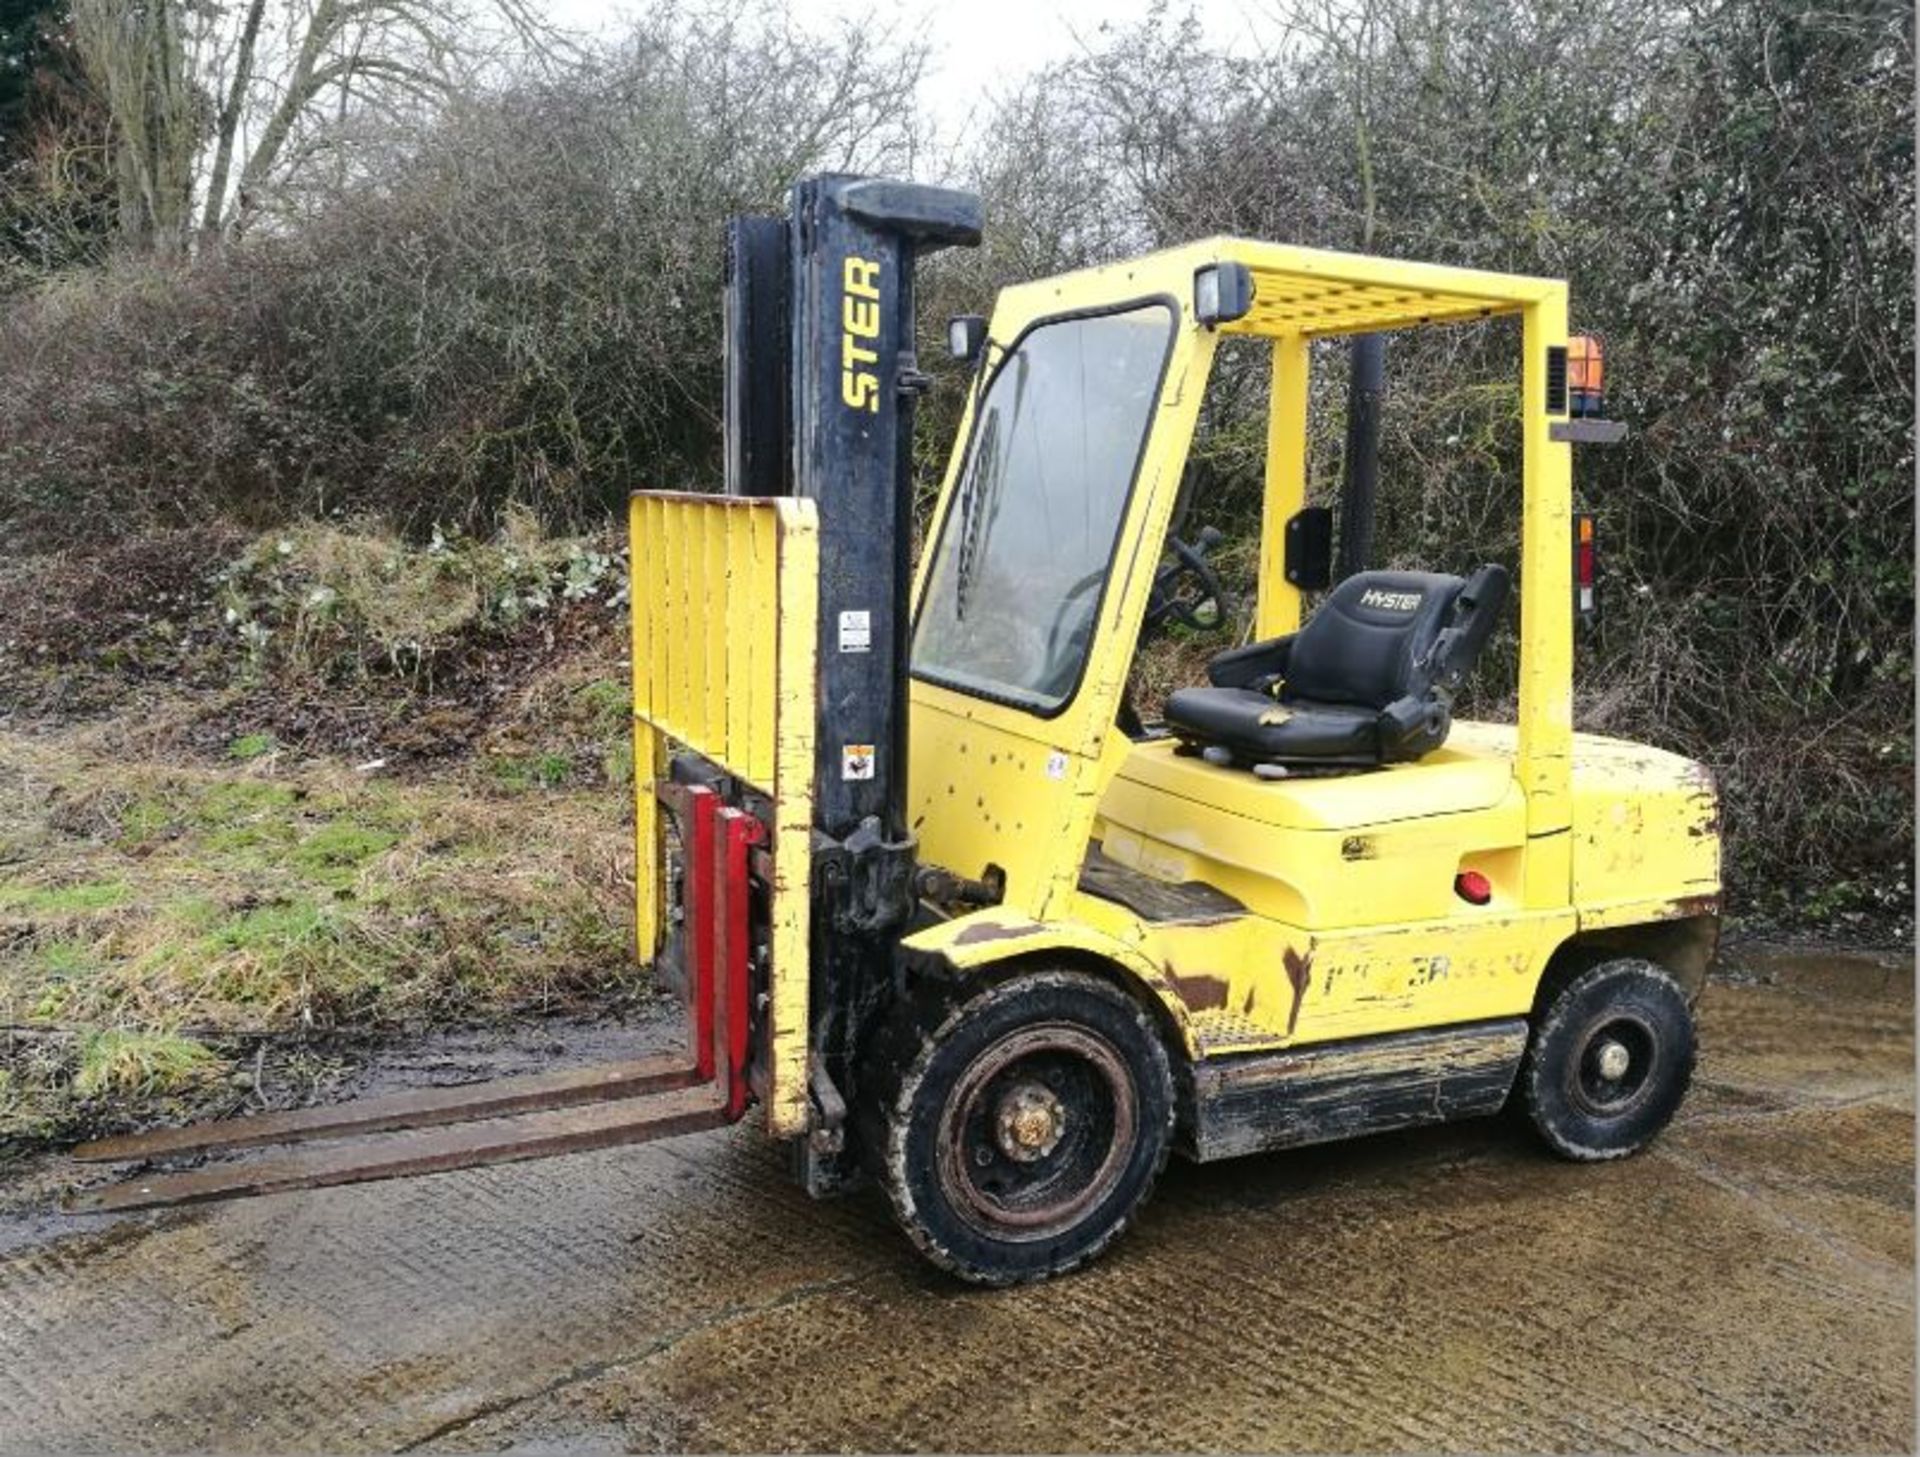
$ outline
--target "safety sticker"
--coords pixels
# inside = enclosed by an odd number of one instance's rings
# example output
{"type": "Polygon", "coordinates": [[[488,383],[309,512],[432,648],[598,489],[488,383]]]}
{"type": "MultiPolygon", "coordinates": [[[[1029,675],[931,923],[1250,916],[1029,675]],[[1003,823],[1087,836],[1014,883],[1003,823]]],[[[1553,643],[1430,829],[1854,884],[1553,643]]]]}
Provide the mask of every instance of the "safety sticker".
{"type": "Polygon", "coordinates": [[[870,612],[865,610],[847,610],[840,612],[838,622],[838,650],[842,653],[868,653],[871,648],[871,631],[870,612]]]}
{"type": "Polygon", "coordinates": [[[875,749],[872,744],[848,744],[843,746],[842,757],[842,781],[865,781],[874,779],[876,762],[875,749]]]}

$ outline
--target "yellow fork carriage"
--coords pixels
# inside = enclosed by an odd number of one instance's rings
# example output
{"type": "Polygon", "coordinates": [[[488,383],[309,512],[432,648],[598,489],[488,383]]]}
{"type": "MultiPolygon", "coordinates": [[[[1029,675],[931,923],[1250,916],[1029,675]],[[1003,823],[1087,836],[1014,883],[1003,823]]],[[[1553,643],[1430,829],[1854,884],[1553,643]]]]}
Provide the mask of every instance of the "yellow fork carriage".
{"type": "MultiPolygon", "coordinates": [[[[961,1277],[999,1284],[1066,1271],[1098,1254],[1124,1228],[1174,1149],[1201,1161],[1495,1111],[1516,1098],[1553,1151],[1582,1160],[1630,1154],[1661,1130],[1684,1097],[1695,1053],[1692,1013],[1718,934],[1716,793],[1703,767],[1656,749],[1572,731],[1575,617],[1594,607],[1592,518],[1573,514],[1571,446],[1620,438],[1601,412],[1598,348],[1569,334],[1564,283],[1220,237],[1003,291],[991,317],[952,320],[949,347],[973,366],[968,405],[916,571],[909,562],[912,407],[928,383],[914,352],[913,271],[920,254],[979,239],[979,202],[963,192],[831,175],[797,184],[787,218],[737,218],[727,230],[726,494],[637,493],[631,502],[638,948],[688,1009],[684,1055],[112,1140],[77,1155],[128,1160],[317,1140],[319,1148],[138,1178],[75,1202],[114,1209],[393,1176],[663,1137],[757,1115],[816,1195],[875,1179],[919,1248],[961,1277]],[[1523,520],[1518,572],[1462,554],[1433,571],[1334,570],[1332,512],[1306,502],[1310,344],[1499,317],[1518,320],[1523,520]],[[1196,418],[1222,335],[1270,340],[1272,370],[1254,630],[1144,723],[1127,694],[1140,641],[1174,621],[1201,630],[1234,618],[1200,537],[1174,533],[1196,418]],[[1455,692],[1517,604],[1520,699],[1513,725],[1453,721],[1455,692]]],[[[1365,541],[1371,497],[1349,490],[1342,538],[1365,541]]],[[[1349,453],[1373,474],[1365,428],[1349,453]]]]}

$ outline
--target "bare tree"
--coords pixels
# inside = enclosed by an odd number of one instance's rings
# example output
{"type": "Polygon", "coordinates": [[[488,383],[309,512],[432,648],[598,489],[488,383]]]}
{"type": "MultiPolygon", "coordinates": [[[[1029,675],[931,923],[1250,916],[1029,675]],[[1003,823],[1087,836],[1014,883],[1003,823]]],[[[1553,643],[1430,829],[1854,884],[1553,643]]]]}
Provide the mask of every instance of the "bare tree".
{"type": "Polygon", "coordinates": [[[74,0],[76,40],[112,115],[122,186],[123,232],[166,251],[242,230],[266,205],[272,192],[323,157],[346,123],[363,114],[387,119],[413,108],[430,110],[496,60],[503,48],[548,56],[564,42],[524,0],[138,0],[74,0]]]}
{"type": "Polygon", "coordinates": [[[104,97],[114,126],[114,157],[122,233],[164,249],[176,248],[186,239],[193,203],[193,164],[204,122],[193,71],[193,56],[204,35],[205,20],[182,0],[149,0],[133,5],[121,0],[75,0],[73,12],[76,41],[95,85],[104,97]]]}
{"type": "MultiPolygon", "coordinates": [[[[1381,68],[1386,64],[1384,31],[1390,23],[1388,0],[1284,0],[1269,14],[1289,43],[1305,42],[1323,68],[1330,64],[1339,75],[1350,124],[1357,197],[1357,245],[1362,252],[1373,251],[1378,221],[1379,197],[1376,171],[1377,99],[1381,68]]],[[[1265,69],[1269,77],[1284,73],[1285,62],[1269,55],[1265,69]]]]}

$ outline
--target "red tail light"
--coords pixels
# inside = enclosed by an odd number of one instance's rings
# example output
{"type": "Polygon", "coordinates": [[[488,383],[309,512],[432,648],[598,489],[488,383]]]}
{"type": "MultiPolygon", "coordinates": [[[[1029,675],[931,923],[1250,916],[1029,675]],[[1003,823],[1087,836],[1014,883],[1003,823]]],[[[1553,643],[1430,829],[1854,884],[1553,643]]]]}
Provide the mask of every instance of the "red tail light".
{"type": "Polygon", "coordinates": [[[1467,869],[1456,876],[1455,885],[1456,894],[1464,901],[1477,906],[1485,905],[1492,899],[1492,887],[1490,881],[1482,872],[1467,869]]]}
{"type": "Polygon", "coordinates": [[[1591,621],[1597,613],[1597,574],[1594,518],[1589,514],[1582,513],[1575,516],[1574,563],[1575,610],[1582,619],[1591,621]]]}

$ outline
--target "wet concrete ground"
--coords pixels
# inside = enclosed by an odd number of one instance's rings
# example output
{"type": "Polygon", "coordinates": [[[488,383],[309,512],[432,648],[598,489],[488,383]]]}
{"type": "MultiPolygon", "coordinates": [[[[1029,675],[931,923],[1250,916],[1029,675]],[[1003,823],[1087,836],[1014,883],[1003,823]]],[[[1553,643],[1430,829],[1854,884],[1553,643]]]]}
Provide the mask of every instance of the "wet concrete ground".
{"type": "Polygon", "coordinates": [[[777,1155],[748,1130],[529,1165],[127,1218],[107,1227],[18,1216],[0,1259],[0,1450],[1190,1449],[1911,1450],[1914,1442],[1913,977],[1909,958],[1745,953],[1703,1002],[1704,1056],[1694,1097],[1654,1150],[1613,1166],[1558,1164],[1501,1120],[1200,1168],[1174,1163],[1135,1231],[1088,1273],[1038,1288],[993,1294],[959,1289],[916,1260],[874,1196],[815,1206],[783,1180],[777,1155]]]}

